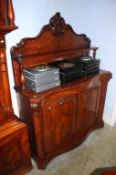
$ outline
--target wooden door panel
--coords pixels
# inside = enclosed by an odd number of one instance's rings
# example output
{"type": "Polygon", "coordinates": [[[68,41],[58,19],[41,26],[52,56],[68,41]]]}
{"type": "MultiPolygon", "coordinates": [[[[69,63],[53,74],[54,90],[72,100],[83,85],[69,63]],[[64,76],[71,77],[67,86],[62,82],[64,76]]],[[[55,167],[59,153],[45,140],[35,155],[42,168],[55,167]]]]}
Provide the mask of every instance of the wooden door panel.
{"type": "Polygon", "coordinates": [[[44,119],[44,134],[46,149],[47,152],[51,151],[62,145],[65,141],[65,143],[71,140],[74,138],[75,124],[75,119],[76,115],[75,111],[76,107],[76,96],[74,95],[64,95],[59,93],[56,97],[55,93],[53,96],[49,96],[46,100],[43,101],[44,109],[43,113],[44,119]]]}
{"type": "Polygon", "coordinates": [[[99,88],[95,88],[91,89],[80,94],[78,98],[79,102],[78,100],[78,117],[79,119],[77,123],[77,127],[79,131],[81,130],[85,130],[91,128],[94,123],[95,123],[97,118],[98,108],[99,102],[98,104],[99,98],[99,88]]]}

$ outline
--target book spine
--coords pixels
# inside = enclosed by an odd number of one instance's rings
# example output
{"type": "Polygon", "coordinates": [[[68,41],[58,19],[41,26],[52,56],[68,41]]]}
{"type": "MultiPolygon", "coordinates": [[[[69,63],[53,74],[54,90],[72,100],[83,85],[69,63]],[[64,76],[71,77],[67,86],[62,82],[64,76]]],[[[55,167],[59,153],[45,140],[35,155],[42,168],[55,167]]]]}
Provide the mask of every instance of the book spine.
{"type": "Polygon", "coordinates": [[[23,71],[24,75],[25,76],[31,79],[36,81],[47,77],[50,76],[54,75],[58,75],[59,73],[59,69],[56,68],[48,71],[43,72],[39,73],[41,72],[35,74],[30,72],[30,71],[25,70],[23,71]]]}
{"type": "Polygon", "coordinates": [[[35,92],[37,92],[35,93],[41,92],[45,90],[47,90],[51,88],[56,87],[60,85],[60,80],[56,81],[52,83],[46,85],[40,86],[33,85],[29,83],[29,85],[27,81],[27,85],[26,83],[28,89],[30,89],[35,92]]]}

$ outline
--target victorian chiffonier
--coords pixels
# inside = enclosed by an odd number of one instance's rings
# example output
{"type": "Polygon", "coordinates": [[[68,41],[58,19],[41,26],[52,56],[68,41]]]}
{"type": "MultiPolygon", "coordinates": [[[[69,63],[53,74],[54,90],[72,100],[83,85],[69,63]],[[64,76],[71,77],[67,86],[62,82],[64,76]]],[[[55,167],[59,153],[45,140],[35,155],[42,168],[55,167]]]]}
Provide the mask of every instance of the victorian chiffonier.
{"type": "Polygon", "coordinates": [[[51,159],[57,155],[58,155],[72,149],[82,143],[89,133],[93,131],[94,129],[103,127],[104,124],[102,118],[104,106],[107,87],[108,82],[111,77],[111,73],[109,71],[101,70],[97,73],[82,77],[76,80],[65,83],[53,88],[37,93],[31,90],[26,87],[26,80],[24,74],[24,70],[33,67],[43,65],[45,66],[54,63],[65,60],[74,59],[81,59],[82,56],[89,56],[91,51],[93,51],[93,59],[96,59],[96,52],[97,48],[92,48],[90,39],[84,34],[76,34],[70,25],[66,24],[64,19],[60,15],[60,13],[56,13],[50,20],[49,24],[44,26],[41,31],[40,34],[35,37],[31,38],[25,38],[20,41],[17,45],[12,47],[11,52],[13,68],[14,72],[15,84],[15,88],[17,95],[20,116],[23,121],[28,125],[29,131],[29,135],[32,155],[37,162],[39,168],[44,168],[51,159]]]}

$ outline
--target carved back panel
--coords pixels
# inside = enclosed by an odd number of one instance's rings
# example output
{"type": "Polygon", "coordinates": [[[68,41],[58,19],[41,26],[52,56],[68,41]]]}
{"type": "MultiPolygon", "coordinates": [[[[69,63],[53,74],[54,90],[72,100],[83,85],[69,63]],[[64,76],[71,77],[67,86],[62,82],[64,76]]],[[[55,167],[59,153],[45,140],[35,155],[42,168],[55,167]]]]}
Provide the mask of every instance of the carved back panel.
{"type": "Polygon", "coordinates": [[[60,13],[56,13],[50,20],[48,25],[45,25],[37,36],[32,38],[25,38],[20,41],[16,46],[12,47],[11,52],[12,58],[13,60],[14,74],[16,85],[20,85],[20,80],[21,70],[24,68],[35,66],[41,64],[46,64],[54,61],[71,58],[72,57],[79,57],[83,55],[87,55],[89,53],[90,45],[90,39],[84,34],[76,34],[73,30],[71,26],[65,23],[65,21],[60,15],[60,13]]]}

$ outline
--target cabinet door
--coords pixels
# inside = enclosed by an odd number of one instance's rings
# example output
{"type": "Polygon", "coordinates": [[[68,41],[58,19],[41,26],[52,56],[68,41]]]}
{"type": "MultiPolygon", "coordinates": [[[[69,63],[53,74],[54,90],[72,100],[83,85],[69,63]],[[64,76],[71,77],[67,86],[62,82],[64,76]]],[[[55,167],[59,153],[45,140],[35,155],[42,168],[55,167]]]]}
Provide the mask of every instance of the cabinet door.
{"type": "Polygon", "coordinates": [[[74,135],[75,125],[76,112],[75,111],[77,105],[76,104],[77,98],[75,94],[73,94],[66,92],[58,92],[58,93],[51,95],[47,96],[42,102],[43,114],[43,122],[44,128],[43,133],[44,131],[44,139],[45,149],[47,153],[54,151],[60,147],[62,150],[63,148],[64,147],[69,147],[69,145],[73,144],[74,135]]]}
{"type": "Polygon", "coordinates": [[[94,88],[93,88],[84,92],[80,94],[79,93],[78,100],[78,118],[77,125],[78,131],[82,131],[82,130],[84,131],[92,128],[92,127],[96,122],[98,115],[99,104],[100,88],[98,87],[94,88]]]}

